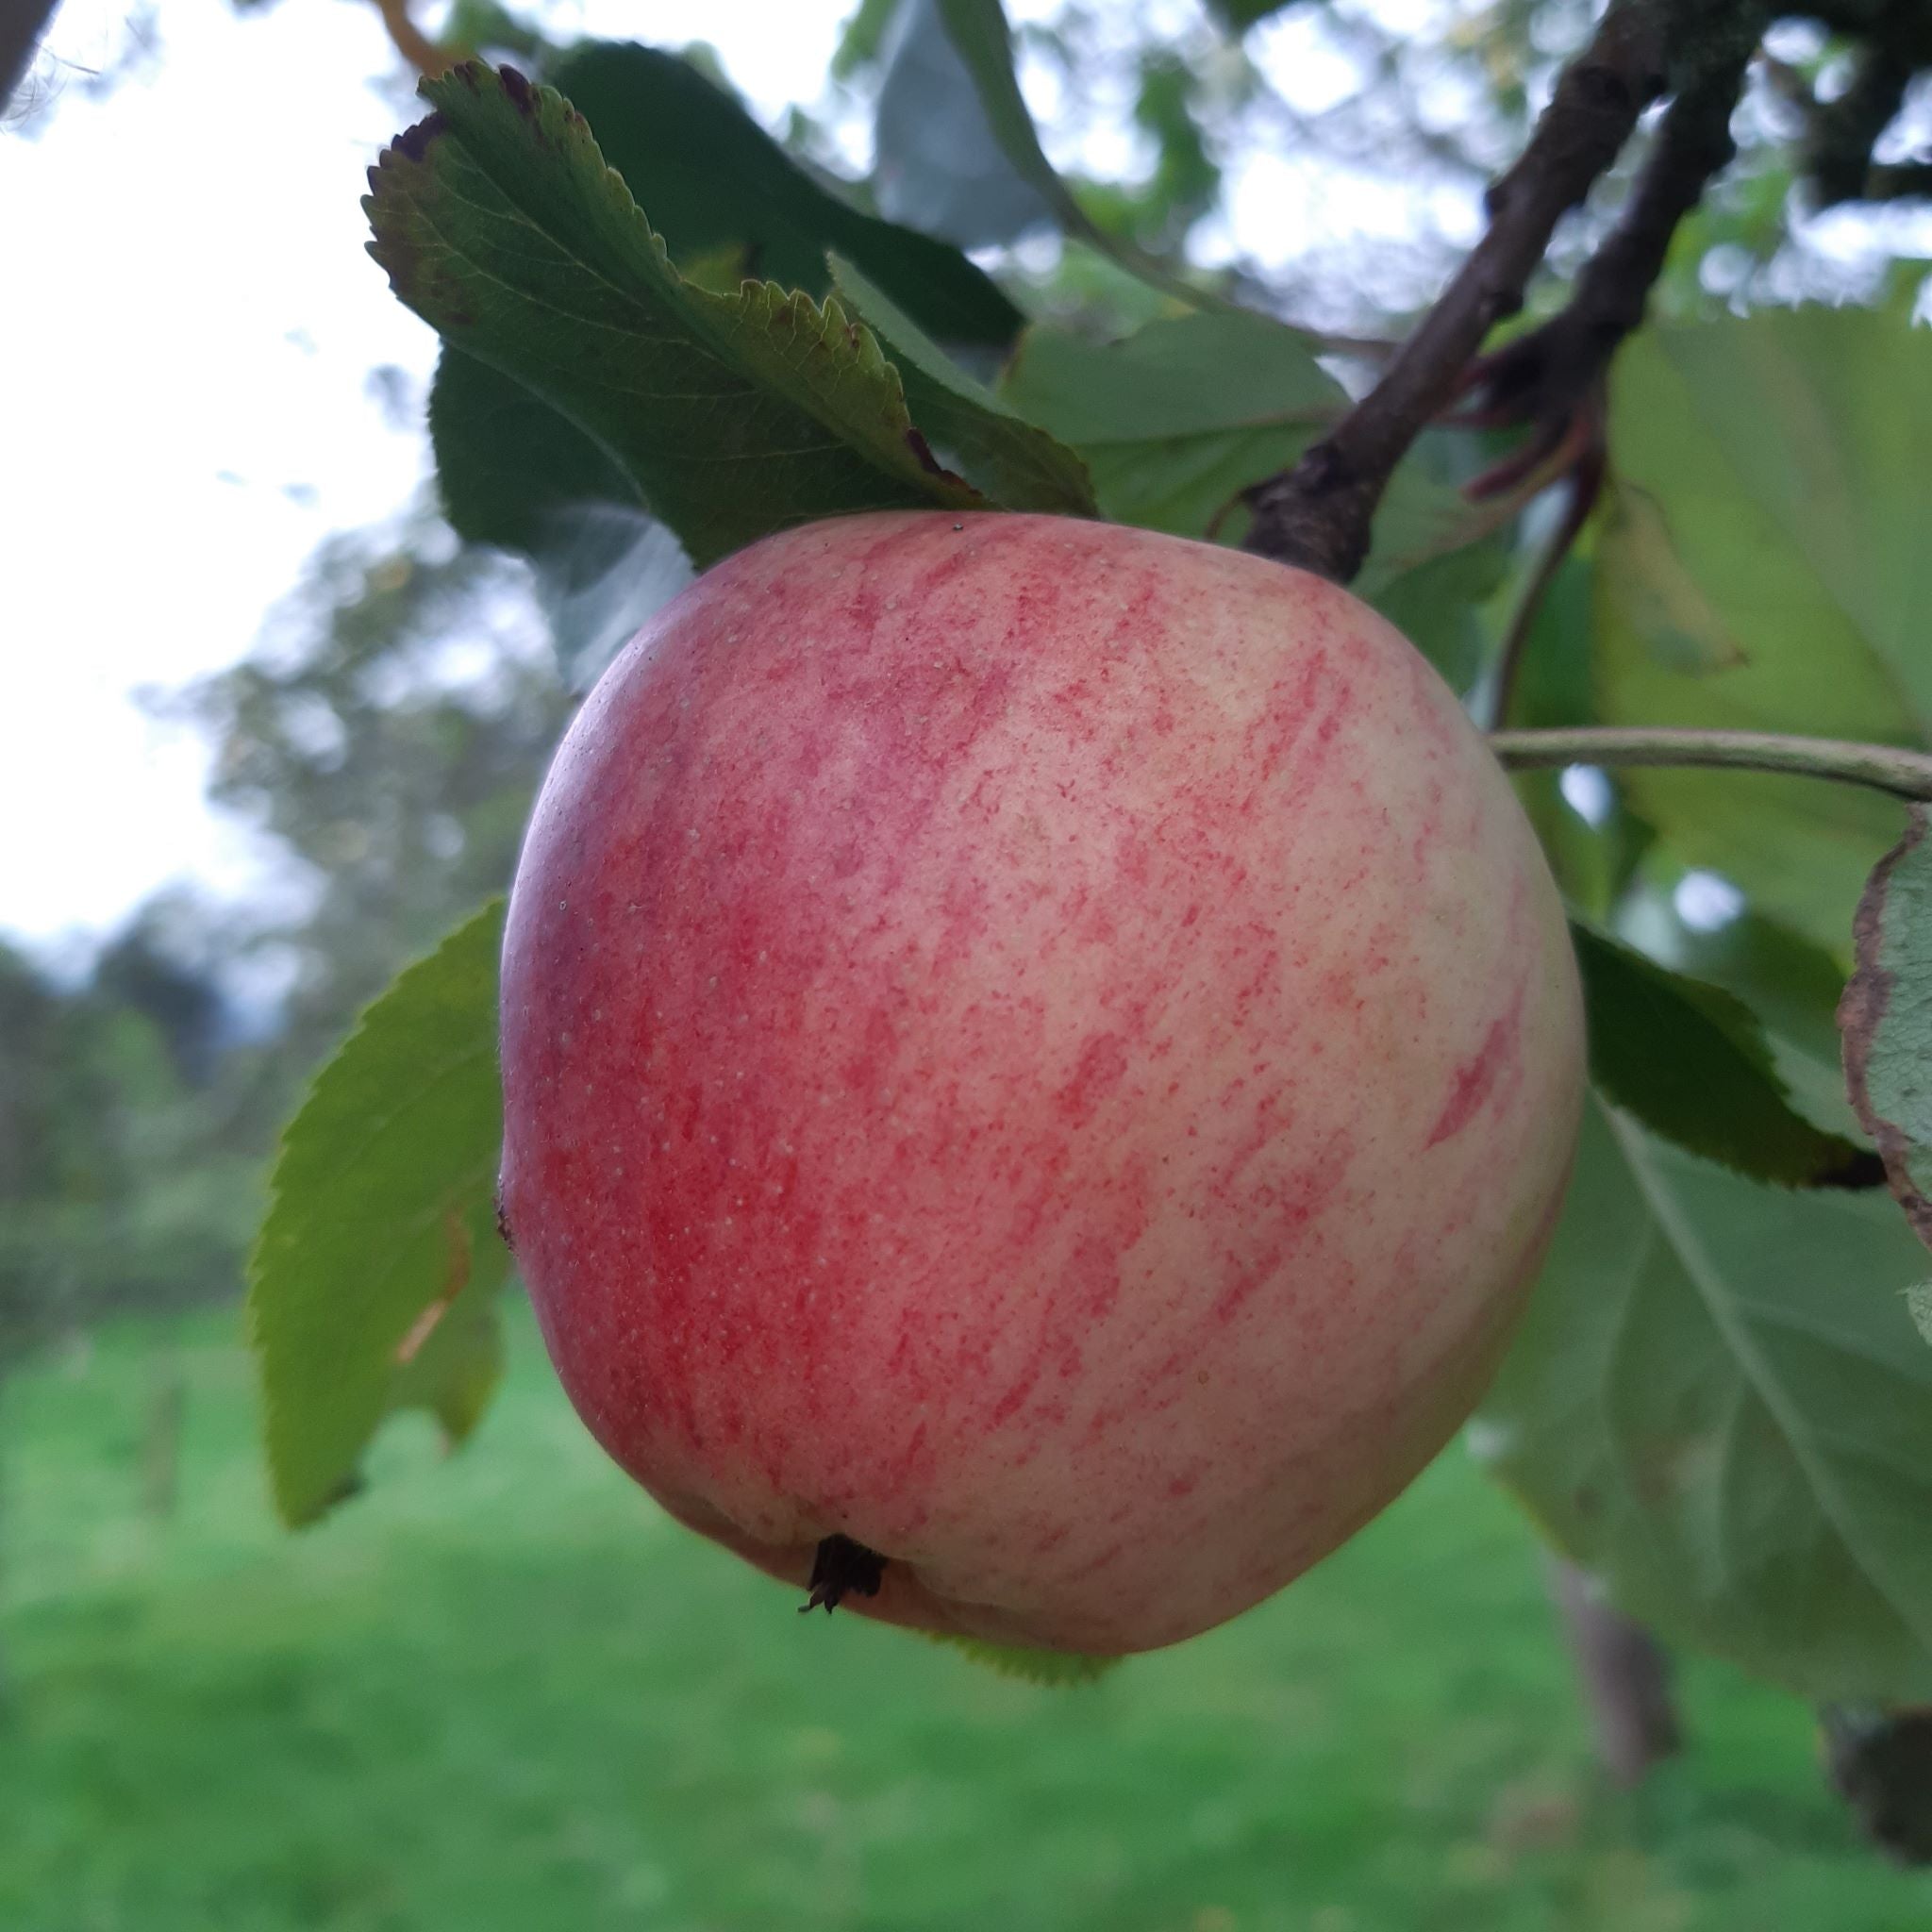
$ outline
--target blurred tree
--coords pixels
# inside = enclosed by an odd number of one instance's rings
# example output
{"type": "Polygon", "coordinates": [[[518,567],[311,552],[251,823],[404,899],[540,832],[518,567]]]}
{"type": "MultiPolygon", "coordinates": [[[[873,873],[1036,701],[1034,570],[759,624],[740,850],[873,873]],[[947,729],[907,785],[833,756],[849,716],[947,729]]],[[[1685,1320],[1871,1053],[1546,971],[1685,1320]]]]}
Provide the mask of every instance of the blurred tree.
{"type": "Polygon", "coordinates": [[[432,944],[456,918],[508,884],[532,792],[575,702],[537,620],[523,569],[482,549],[460,547],[427,507],[385,528],[332,537],[315,553],[303,582],[270,621],[259,648],[242,664],[150,702],[158,711],[196,722],[215,747],[210,798],[268,833],[291,860],[289,905],[247,934],[242,953],[283,989],[274,1007],[275,1044],[262,1070],[277,1116],[298,1076],[404,960],[432,944]]]}

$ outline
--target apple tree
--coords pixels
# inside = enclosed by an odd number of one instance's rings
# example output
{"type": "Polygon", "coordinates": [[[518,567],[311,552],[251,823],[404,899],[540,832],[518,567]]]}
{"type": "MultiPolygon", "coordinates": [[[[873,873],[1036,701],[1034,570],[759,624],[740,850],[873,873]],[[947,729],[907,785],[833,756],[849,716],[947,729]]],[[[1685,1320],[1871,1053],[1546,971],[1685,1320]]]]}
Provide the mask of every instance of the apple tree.
{"type": "MultiPolygon", "coordinates": [[[[1467,1430],[1472,1450],[1554,1547],[1632,1619],[1831,1707],[1846,1747],[1932,1696],[1932,1307],[1924,1245],[1931,1237],[1932,659],[1921,632],[1932,352],[1909,275],[1880,276],[1855,305],[1811,299],[1800,264],[1757,307],[1725,302],[1718,252],[1774,248],[1786,201],[1891,203],[1932,187],[1931,164],[1900,152],[1932,42],[1916,7],[1831,0],[1814,53],[1793,61],[1750,0],[1610,0],[1549,81],[1506,76],[1482,126],[1525,125],[1487,192],[1487,228],[1394,343],[1338,336],[1257,307],[1242,269],[1193,270],[1127,187],[1067,182],[1047,161],[1016,76],[1013,35],[994,0],[863,8],[852,58],[881,66],[879,180],[863,195],[800,163],[691,63],[638,44],[525,42],[516,67],[461,56],[494,45],[491,20],[460,14],[470,44],[413,43],[427,108],[370,174],[370,254],[443,343],[428,412],[444,511],[464,539],[526,557],[552,595],[562,645],[598,656],[612,608],[636,622],[667,589],[780,530],[862,511],[1023,512],[1109,522],[1230,547],[1348,586],[1400,628],[1461,698],[1511,778],[1564,897],[1587,1011],[1591,1088],[1567,1199],[1526,1316],[1467,1430]],[[986,273],[966,251],[1052,224],[1065,240],[1058,276],[986,273]],[[1081,325],[1081,278],[1104,277],[1140,320],[1106,341],[1081,325]],[[943,102],[953,167],[920,144],[943,102]]],[[[285,1139],[251,1286],[274,1493],[291,1524],[310,1522],[354,1492],[365,1445],[395,1408],[427,1407],[458,1441],[484,1418],[499,1358],[495,1300],[511,1272],[493,1201],[503,1122],[495,1047],[502,904],[487,903],[393,983],[319,1074],[285,1139]]],[[[1209,157],[1175,139],[1174,208],[1209,157]]],[[[1274,8],[1221,0],[1230,45],[1274,8]]]]}

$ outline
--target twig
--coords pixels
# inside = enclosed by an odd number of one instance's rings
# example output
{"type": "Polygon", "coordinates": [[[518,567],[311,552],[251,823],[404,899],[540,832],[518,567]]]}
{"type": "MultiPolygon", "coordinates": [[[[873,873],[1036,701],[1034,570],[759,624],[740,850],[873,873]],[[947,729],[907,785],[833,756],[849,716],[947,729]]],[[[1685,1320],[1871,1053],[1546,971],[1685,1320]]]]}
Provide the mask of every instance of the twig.
{"type": "Polygon", "coordinates": [[[445,45],[431,39],[416,25],[408,10],[408,0],[374,0],[393,46],[405,60],[426,79],[439,75],[469,58],[470,49],[445,45]]]}
{"type": "Polygon", "coordinates": [[[1862,49],[1847,89],[1832,102],[1815,106],[1804,147],[1803,167],[1814,186],[1819,206],[1827,208],[1863,196],[1871,169],[1874,144],[1901,109],[1912,75],[1912,64],[1889,45],[1875,41],[1862,49]]]}
{"type": "MultiPolygon", "coordinates": [[[[1512,616],[1498,657],[1489,704],[1490,724],[1492,729],[1507,727],[1528,640],[1549,589],[1596,503],[1606,472],[1603,439],[1600,428],[1583,456],[1570,467],[1561,518],[1538,557],[1512,616]]],[[[1600,397],[1591,413],[1601,423],[1602,406],[1600,397]]]]}
{"type": "Polygon", "coordinates": [[[1573,435],[1575,417],[1594,394],[1619,346],[1641,324],[1676,229],[1736,151],[1729,125],[1756,43],[1756,20],[1745,16],[1722,41],[1705,49],[1706,62],[1671,103],[1620,218],[1579,273],[1568,304],[1552,319],[1473,364],[1461,386],[1483,398],[1462,420],[1477,426],[1536,425],[1524,450],[1470,486],[1474,494],[1513,482],[1524,464],[1535,465],[1573,435]]]}
{"type": "Polygon", "coordinates": [[[1866,175],[1859,198],[1868,201],[1886,201],[1914,199],[1932,199],[1932,161],[1923,159],[1875,166],[1866,175]]]}
{"type": "Polygon", "coordinates": [[[1246,496],[1253,515],[1245,548],[1346,582],[1367,555],[1371,520],[1391,475],[1414,440],[1450,399],[1468,363],[1494,323],[1520,308],[1528,278],[1541,260],[1557,225],[1616,158],[1643,109],[1662,90],[1665,60],[1663,24],[1657,0],[1612,0],[1589,46],[1566,70],[1522,158],[1491,188],[1491,226],[1428,314],[1397,352],[1373,390],[1290,470],[1255,486],[1246,496]]]}
{"type": "Polygon", "coordinates": [[[1828,103],[1811,97],[1804,105],[1807,120],[1801,166],[1808,175],[1822,208],[1852,200],[1883,200],[1925,192],[1924,179],[1914,182],[1915,163],[1897,170],[1873,164],[1874,145],[1900,112],[1914,75],[1932,66],[1932,13],[1921,0],[1814,0],[1810,10],[1834,29],[1860,42],[1850,82],[1843,92],[1828,103]]]}
{"type": "Polygon", "coordinates": [[[1672,1692],[1671,1659],[1649,1631],[1608,1603],[1590,1574],[1564,1559],[1553,1558],[1548,1566],[1549,1587],[1562,1620],[1596,1736],[1599,1757],[1619,1786],[1634,1790],[1655,1765],[1683,1750],[1683,1728],[1672,1692]]]}
{"type": "Polygon", "coordinates": [[[1908,801],[1932,801],[1932,754],[1868,743],[1767,733],[1670,727],[1591,727],[1535,730],[1491,731],[1488,741],[1500,762],[1509,769],[1546,769],[1587,763],[1609,767],[1664,767],[1737,769],[1824,779],[1872,789],[1908,801]]]}

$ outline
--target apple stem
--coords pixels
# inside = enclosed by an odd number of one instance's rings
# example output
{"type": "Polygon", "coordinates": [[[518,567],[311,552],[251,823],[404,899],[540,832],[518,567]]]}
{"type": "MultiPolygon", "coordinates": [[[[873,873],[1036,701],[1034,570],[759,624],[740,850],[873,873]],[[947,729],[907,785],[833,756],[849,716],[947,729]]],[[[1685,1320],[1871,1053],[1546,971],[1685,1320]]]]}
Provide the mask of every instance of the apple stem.
{"type": "Polygon", "coordinates": [[[807,1603],[799,1607],[802,1615],[822,1606],[829,1614],[848,1593],[871,1597],[878,1593],[887,1558],[849,1538],[836,1534],[823,1539],[817,1546],[808,1587],[810,1594],[807,1603]]]}
{"type": "Polygon", "coordinates": [[[1489,743],[1501,763],[1507,769],[1541,769],[1577,765],[1721,768],[1811,777],[1869,788],[1907,801],[1932,802],[1932,755],[1899,747],[1773,733],[1674,727],[1581,727],[1555,729],[1499,730],[1489,733],[1489,743]]]}

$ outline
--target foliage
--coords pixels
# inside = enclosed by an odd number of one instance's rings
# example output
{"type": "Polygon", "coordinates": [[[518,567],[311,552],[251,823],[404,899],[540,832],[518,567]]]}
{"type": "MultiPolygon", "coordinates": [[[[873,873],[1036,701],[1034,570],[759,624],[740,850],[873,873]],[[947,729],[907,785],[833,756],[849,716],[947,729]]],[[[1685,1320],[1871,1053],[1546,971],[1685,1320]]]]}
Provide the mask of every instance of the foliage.
{"type": "Polygon", "coordinates": [[[1762,1024],[1741,999],[1721,988],[1679,974],[1577,921],[1571,926],[1589,1013],[1591,1074],[1605,1098],[1675,1143],[1752,1177],[1792,1187],[1873,1185],[1874,1158],[1840,1135],[1822,1131],[1793,1108],[1762,1024]]]}
{"type": "Polygon", "coordinates": [[[321,1074],[285,1136],[251,1273],[250,1326],[260,1365],[270,1468],[276,1506],[291,1526],[310,1521],[359,1486],[359,1458],[383,1416],[404,1407],[430,1409],[453,1443],[466,1437],[484,1410],[501,1367],[493,1296],[508,1267],[494,1224],[493,1185],[501,1130],[493,1024],[503,910],[500,902],[475,916],[395,980],[321,1074]],[[318,1357],[330,1364],[324,1379],[313,1374],[318,1357]]]}
{"type": "MultiPolygon", "coordinates": [[[[1633,341],[1617,369],[1610,429],[1619,484],[1598,547],[1593,662],[1604,722],[1791,730],[1895,744],[1921,741],[1932,712],[1932,672],[1917,591],[1924,557],[1924,514],[1909,487],[1932,408],[1932,335],[1884,310],[1807,308],[1647,331],[1633,341]]],[[[1768,775],[1646,771],[1626,779],[1637,808],[1689,859],[1726,874],[1760,907],[1845,958],[1859,888],[1878,853],[1897,836],[1897,808],[1862,792],[1768,775]]]]}
{"type": "Polygon", "coordinates": [[[212,978],[176,955],[166,928],[171,907],[158,903],[105,950],[83,984],[61,985],[11,949],[0,945],[0,1375],[30,1349],[123,1311],[173,1309],[229,1293],[258,1207],[254,1135],[234,1093],[210,1085],[228,1016],[212,978]]]}
{"type": "Polygon", "coordinates": [[[1671,1636],[1725,1656],[1814,1698],[1932,1697],[1932,1544],[1915,1531],[1932,1497],[1932,1357],[1914,1330],[1900,1292],[1924,1267],[1923,1254],[1893,1205],[1880,1194],[1772,1191],[1676,1152],[1599,1101],[1588,1113],[1573,1189],[1540,1291],[1477,1424],[1481,1455],[1569,1555],[1614,1578],[1621,1601],[1671,1636]]]}

